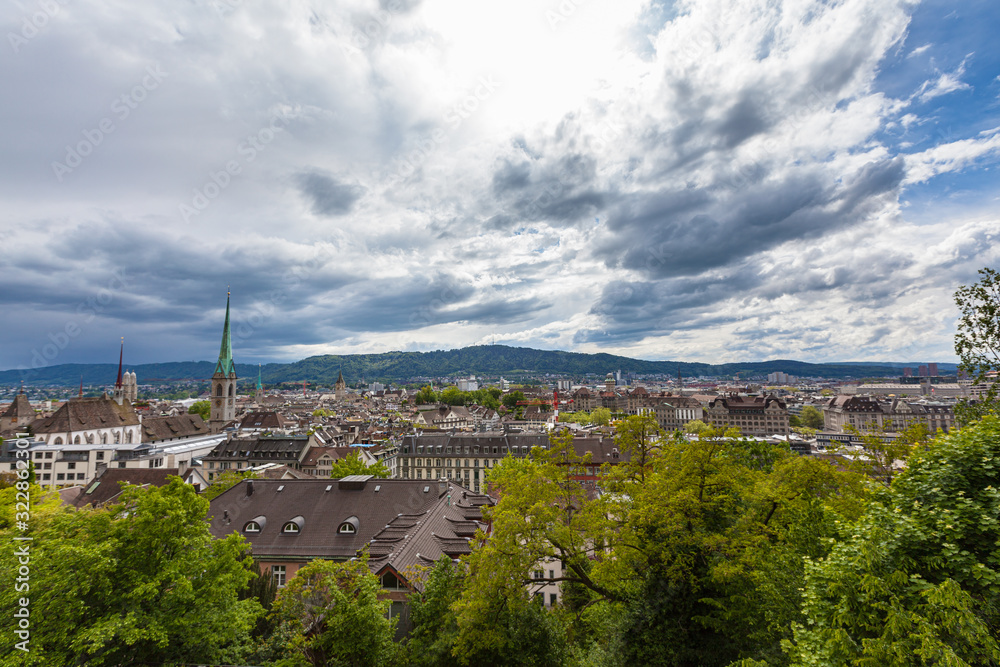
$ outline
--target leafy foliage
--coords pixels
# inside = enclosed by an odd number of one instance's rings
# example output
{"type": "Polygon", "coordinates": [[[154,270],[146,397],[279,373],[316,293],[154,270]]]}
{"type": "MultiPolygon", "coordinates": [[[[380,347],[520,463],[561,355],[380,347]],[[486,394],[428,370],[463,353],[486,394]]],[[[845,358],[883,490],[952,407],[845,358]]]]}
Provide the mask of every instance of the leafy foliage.
{"type": "Polygon", "coordinates": [[[293,657],[278,663],[282,665],[347,665],[360,667],[392,665],[398,653],[398,647],[393,641],[395,619],[388,618],[389,600],[379,600],[380,580],[369,570],[367,558],[343,562],[315,560],[303,567],[279,594],[274,607],[274,613],[281,623],[283,632],[289,637],[288,647],[293,657]]]}
{"type": "Polygon", "coordinates": [[[13,579],[18,567],[10,532],[0,533],[0,611],[0,652],[2,665],[117,665],[155,663],[214,662],[238,658],[233,651],[244,643],[262,608],[255,599],[238,599],[238,593],[252,578],[246,544],[238,534],[219,540],[212,539],[206,519],[209,503],[176,477],[166,487],[125,487],[121,504],[98,510],[62,509],[32,516],[30,590],[16,593],[13,579]],[[30,597],[31,652],[13,651],[13,614],[20,596],[30,597]]]}
{"type": "Polygon", "coordinates": [[[955,338],[955,351],[960,360],[959,370],[971,377],[975,383],[987,385],[985,394],[976,405],[964,400],[956,410],[956,415],[964,424],[991,412],[995,412],[1000,395],[1000,385],[994,372],[1000,371],[1000,273],[988,268],[979,270],[980,280],[971,286],[961,286],[953,296],[960,311],[955,338]]]}
{"type": "Polygon", "coordinates": [[[331,478],[336,479],[353,475],[372,475],[378,478],[388,478],[390,474],[389,470],[380,462],[369,465],[364,462],[359,451],[353,449],[349,455],[334,462],[332,467],[331,478]]]}
{"type": "Polygon", "coordinates": [[[927,446],[915,451],[906,470],[872,502],[860,520],[844,526],[839,540],[826,560],[810,558],[802,604],[808,623],[796,624],[794,640],[785,644],[794,665],[1000,665],[1000,542],[1000,420],[990,415],[978,423],[957,432],[939,436],[927,446]]]}
{"type": "Polygon", "coordinates": [[[211,485],[202,492],[202,497],[210,501],[220,495],[245,479],[257,479],[257,473],[250,470],[241,471],[233,470],[228,470],[221,473],[212,481],[211,485]]]}
{"type": "Polygon", "coordinates": [[[210,402],[206,400],[201,400],[194,403],[189,407],[188,412],[190,414],[197,414],[201,416],[203,420],[207,420],[210,418],[211,408],[210,402]]]}

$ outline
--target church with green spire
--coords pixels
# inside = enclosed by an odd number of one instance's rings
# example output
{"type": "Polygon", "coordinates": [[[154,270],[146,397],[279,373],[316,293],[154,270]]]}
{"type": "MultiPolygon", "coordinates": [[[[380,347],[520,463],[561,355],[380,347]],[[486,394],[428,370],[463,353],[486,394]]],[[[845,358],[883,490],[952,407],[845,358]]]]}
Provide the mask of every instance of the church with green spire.
{"type": "Polygon", "coordinates": [[[212,379],[212,393],[209,426],[212,433],[219,433],[231,422],[235,421],[235,410],[237,377],[232,354],[232,345],[230,321],[230,296],[227,291],[227,303],[223,334],[219,357],[212,379]]]}

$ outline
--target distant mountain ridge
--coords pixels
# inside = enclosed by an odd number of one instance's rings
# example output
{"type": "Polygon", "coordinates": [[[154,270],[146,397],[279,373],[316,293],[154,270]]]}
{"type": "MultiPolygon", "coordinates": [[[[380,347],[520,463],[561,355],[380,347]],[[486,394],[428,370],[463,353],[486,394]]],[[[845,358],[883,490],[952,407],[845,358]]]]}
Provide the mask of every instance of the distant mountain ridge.
{"type": "MultiPolygon", "coordinates": [[[[332,386],[341,370],[349,383],[382,380],[400,381],[424,377],[453,377],[475,375],[502,375],[511,378],[527,375],[547,374],[580,377],[590,374],[600,376],[618,370],[644,375],[697,376],[749,377],[781,372],[800,377],[823,377],[837,379],[898,376],[901,368],[894,361],[883,365],[835,363],[818,364],[789,360],[716,364],[670,361],[649,361],[602,353],[594,354],[492,345],[426,352],[391,352],[376,354],[314,356],[289,364],[271,363],[261,367],[262,380],[267,384],[304,381],[332,386]]],[[[0,371],[0,385],[17,385],[21,380],[30,385],[76,386],[82,380],[85,385],[112,385],[117,375],[117,364],[63,364],[36,369],[0,371]]],[[[129,365],[141,384],[189,379],[208,380],[214,371],[214,361],[188,362],[129,365]]],[[[241,384],[257,381],[257,365],[237,363],[236,368],[241,384]]],[[[938,364],[946,368],[954,364],[938,364]]]]}

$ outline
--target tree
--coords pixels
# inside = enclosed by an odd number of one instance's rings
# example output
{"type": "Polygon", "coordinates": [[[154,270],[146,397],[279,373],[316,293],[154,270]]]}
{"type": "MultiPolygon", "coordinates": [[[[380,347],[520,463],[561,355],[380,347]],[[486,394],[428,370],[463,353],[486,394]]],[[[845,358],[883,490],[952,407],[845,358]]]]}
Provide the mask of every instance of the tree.
{"type": "Polygon", "coordinates": [[[414,401],[416,405],[438,403],[438,396],[430,385],[426,385],[414,394],[414,401]]]}
{"type": "Polygon", "coordinates": [[[519,402],[525,402],[526,398],[523,392],[519,390],[511,391],[504,395],[501,402],[508,410],[513,410],[517,408],[519,402]]]}
{"type": "Polygon", "coordinates": [[[201,416],[203,420],[207,420],[210,418],[211,408],[210,402],[206,400],[203,400],[194,402],[188,409],[188,414],[197,414],[201,416]]]}
{"type": "Polygon", "coordinates": [[[367,557],[344,562],[317,559],[300,569],[279,594],[273,610],[290,639],[288,648],[309,666],[346,665],[359,667],[392,665],[399,651],[393,639],[395,620],[387,617],[391,601],[379,598],[380,580],[369,570],[367,557]]]}
{"type": "Polygon", "coordinates": [[[1000,665],[1000,550],[996,547],[1000,528],[1000,419],[991,415],[959,431],[937,436],[931,443],[915,451],[907,467],[886,490],[877,495],[857,521],[843,524],[838,543],[825,559],[809,558],[802,601],[806,622],[795,625],[794,640],[785,644],[794,665],[1000,665]]]}
{"type": "Polygon", "coordinates": [[[714,428],[702,420],[693,420],[686,423],[683,427],[683,432],[689,434],[696,435],[700,435],[711,432],[714,428]]]}
{"type": "Polygon", "coordinates": [[[253,479],[257,478],[257,473],[250,470],[242,471],[228,470],[219,474],[209,487],[202,492],[202,497],[210,501],[220,495],[245,479],[253,479]]]}
{"type": "Polygon", "coordinates": [[[613,416],[609,408],[595,408],[590,414],[590,423],[602,426],[610,424],[612,417],[613,416]]]}
{"type": "Polygon", "coordinates": [[[808,405],[803,407],[800,418],[800,426],[818,430],[824,428],[824,416],[822,412],[813,406],[808,405]]]}
{"type": "Polygon", "coordinates": [[[440,401],[449,405],[456,406],[464,405],[466,400],[466,393],[459,390],[457,387],[452,386],[444,389],[440,395],[440,401]]]}
{"type": "Polygon", "coordinates": [[[1000,388],[995,371],[1000,370],[1000,273],[988,268],[979,270],[980,280],[971,286],[961,286],[953,296],[960,312],[955,338],[955,351],[960,360],[959,369],[970,377],[974,383],[986,386],[986,391],[976,405],[964,400],[956,408],[956,415],[962,423],[967,423],[984,415],[996,411],[1000,388]]]}
{"type": "Polygon", "coordinates": [[[361,456],[361,452],[357,450],[353,450],[345,457],[334,462],[332,467],[331,478],[336,479],[353,475],[372,475],[378,478],[388,478],[391,474],[385,467],[382,462],[377,462],[371,465],[367,465],[363,460],[361,456]]]}
{"type": "Polygon", "coordinates": [[[407,664],[430,667],[451,665],[455,662],[452,653],[458,632],[457,617],[452,607],[460,597],[464,588],[465,572],[464,566],[454,563],[447,555],[442,555],[425,577],[420,590],[411,593],[409,598],[412,629],[407,640],[407,664]]]}
{"type": "Polygon", "coordinates": [[[16,592],[14,580],[18,559],[10,532],[0,534],[0,656],[1,665],[105,665],[224,662],[241,660],[234,648],[244,646],[261,608],[255,599],[238,600],[238,594],[253,577],[248,545],[238,533],[221,540],[213,539],[206,517],[210,503],[197,495],[191,486],[175,476],[164,488],[126,486],[121,495],[121,503],[104,509],[80,510],[68,508],[32,517],[29,591],[16,592]],[[13,651],[15,613],[20,596],[30,595],[31,652],[13,651]]]}

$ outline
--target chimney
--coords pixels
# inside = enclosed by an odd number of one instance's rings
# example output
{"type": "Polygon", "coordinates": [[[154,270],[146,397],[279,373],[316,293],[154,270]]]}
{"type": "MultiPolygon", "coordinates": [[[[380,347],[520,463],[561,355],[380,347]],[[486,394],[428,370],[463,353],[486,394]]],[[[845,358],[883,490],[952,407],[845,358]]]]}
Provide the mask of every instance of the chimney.
{"type": "Polygon", "coordinates": [[[246,496],[248,497],[252,496],[254,491],[253,482],[252,480],[247,480],[246,485],[246,496]]]}
{"type": "Polygon", "coordinates": [[[439,496],[443,495],[448,489],[448,483],[446,479],[440,478],[438,482],[438,486],[439,496]]]}

